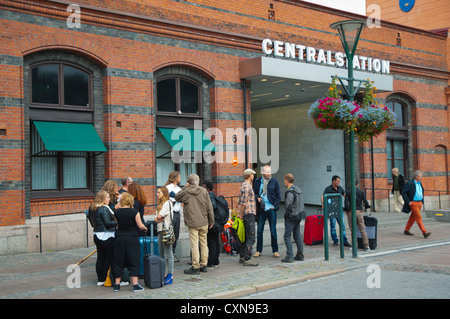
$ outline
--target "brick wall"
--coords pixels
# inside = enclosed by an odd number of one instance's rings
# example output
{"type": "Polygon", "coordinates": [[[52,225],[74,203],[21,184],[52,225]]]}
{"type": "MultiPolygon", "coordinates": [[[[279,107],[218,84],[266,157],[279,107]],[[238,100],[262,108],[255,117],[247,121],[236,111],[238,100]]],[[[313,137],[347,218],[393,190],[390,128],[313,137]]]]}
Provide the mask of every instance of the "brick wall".
{"type": "MultiPolygon", "coordinates": [[[[208,81],[210,114],[203,120],[210,120],[210,125],[221,129],[243,127],[243,93],[239,70],[239,59],[261,56],[260,41],[267,37],[334,50],[341,47],[338,38],[329,28],[330,24],[339,20],[361,17],[294,0],[274,1],[174,1],[169,0],[147,1],[114,1],[106,6],[104,1],[87,0],[77,1],[81,6],[81,29],[69,29],[66,24],[67,15],[65,1],[0,1],[0,129],[6,129],[6,135],[0,135],[2,153],[0,164],[0,198],[5,207],[0,216],[0,225],[23,224],[30,215],[31,199],[28,172],[29,124],[28,103],[24,95],[24,57],[48,50],[58,50],[81,56],[95,64],[104,73],[101,85],[103,110],[96,110],[96,127],[109,151],[96,159],[96,191],[105,179],[119,180],[129,174],[144,187],[150,205],[155,203],[155,169],[154,73],[169,66],[179,66],[202,75],[208,81]],[[275,12],[275,20],[267,19],[271,3],[275,12]]],[[[425,183],[428,189],[445,187],[447,176],[436,176],[433,163],[447,157],[445,153],[448,148],[448,102],[444,91],[448,77],[446,70],[446,38],[423,31],[385,23],[381,29],[364,30],[358,53],[390,60],[394,81],[394,91],[410,95],[415,102],[413,110],[414,152],[414,167],[426,171],[425,183]],[[395,46],[398,32],[402,35],[402,46],[395,46]]],[[[244,162],[235,167],[229,163],[213,164],[210,169],[217,193],[226,196],[235,196],[242,181],[244,162]]],[[[375,155],[377,185],[387,186],[386,169],[385,136],[381,135],[374,143],[378,151],[375,155]]],[[[359,159],[364,180],[368,179],[369,170],[367,144],[359,159]]],[[[238,152],[243,153],[244,141],[237,141],[238,152]]],[[[251,104],[247,99],[247,113],[250,120],[251,104]]],[[[233,141],[224,141],[227,147],[234,147],[233,141]]],[[[448,170],[448,159],[440,170],[448,170]]]]}

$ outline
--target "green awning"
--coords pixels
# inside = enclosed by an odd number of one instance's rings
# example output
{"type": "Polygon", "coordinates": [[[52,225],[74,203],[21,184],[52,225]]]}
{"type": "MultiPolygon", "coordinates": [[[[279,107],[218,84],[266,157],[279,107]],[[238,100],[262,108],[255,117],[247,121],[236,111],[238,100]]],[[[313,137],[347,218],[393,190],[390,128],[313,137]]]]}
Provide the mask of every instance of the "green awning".
{"type": "Polygon", "coordinates": [[[106,152],[107,150],[104,145],[92,124],[84,123],[51,122],[37,121],[33,121],[34,124],[44,144],[47,151],[61,151],[106,152]]]}
{"type": "Polygon", "coordinates": [[[182,150],[185,151],[208,151],[212,152],[215,151],[215,148],[211,141],[205,136],[203,131],[199,130],[188,129],[182,128],[158,128],[170,145],[174,151],[178,151],[182,150]]]}

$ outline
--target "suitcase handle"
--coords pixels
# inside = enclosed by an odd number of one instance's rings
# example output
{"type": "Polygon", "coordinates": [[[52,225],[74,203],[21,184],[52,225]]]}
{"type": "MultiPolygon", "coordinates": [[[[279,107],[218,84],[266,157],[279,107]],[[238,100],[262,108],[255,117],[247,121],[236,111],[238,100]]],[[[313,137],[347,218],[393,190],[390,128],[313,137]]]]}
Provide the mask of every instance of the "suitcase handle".
{"type": "MultiPolygon", "coordinates": [[[[154,235],[154,226],[155,222],[154,220],[150,220],[146,222],[148,223],[150,230],[150,255],[154,255],[154,239],[153,241],[154,235]]],[[[147,246],[145,242],[144,243],[144,255],[147,256],[149,255],[147,250],[147,246]]],[[[144,236],[147,237],[149,236],[144,236]]]]}

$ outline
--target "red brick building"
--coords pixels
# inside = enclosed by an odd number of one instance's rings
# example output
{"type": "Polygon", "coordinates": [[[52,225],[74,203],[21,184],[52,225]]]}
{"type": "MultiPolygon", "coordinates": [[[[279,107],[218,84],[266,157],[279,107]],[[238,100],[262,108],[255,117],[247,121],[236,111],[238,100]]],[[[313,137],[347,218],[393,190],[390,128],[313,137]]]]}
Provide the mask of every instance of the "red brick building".
{"type": "MultiPolygon", "coordinates": [[[[336,65],[336,53],[343,51],[337,34],[329,28],[330,23],[366,17],[297,0],[245,1],[118,0],[114,1],[79,0],[76,7],[66,0],[0,0],[0,143],[2,151],[0,165],[0,228],[21,226],[39,215],[84,210],[106,180],[130,176],[144,187],[150,204],[154,204],[156,187],[164,184],[170,171],[179,169],[184,180],[189,173],[196,172],[204,179],[212,179],[217,194],[236,197],[244,168],[253,164],[251,137],[224,133],[228,129],[257,128],[258,141],[270,139],[261,134],[261,128],[279,128],[279,167],[275,176],[280,179],[287,172],[293,172],[305,193],[307,205],[316,205],[325,186],[329,184],[333,175],[349,176],[346,138],[343,133],[317,130],[307,116],[308,105],[326,92],[331,74],[347,72],[336,65]],[[178,127],[204,132],[209,128],[219,128],[224,138],[211,138],[217,154],[224,150],[238,156],[238,165],[232,165],[230,159],[208,163],[206,159],[175,164],[169,155],[174,143],[164,134],[178,127]],[[272,44],[296,44],[294,56],[286,56],[285,45],[279,52],[263,53],[269,48],[267,39],[272,44]]],[[[380,84],[378,98],[399,111],[398,127],[358,147],[358,175],[363,188],[390,189],[390,167],[399,166],[408,178],[413,170],[423,170],[425,189],[449,191],[449,76],[445,35],[382,21],[381,27],[364,29],[357,51],[362,60],[356,75],[369,78],[380,84]]],[[[377,199],[387,198],[386,190],[375,193],[377,199]]],[[[265,162],[259,153],[258,163],[265,162]]]]}

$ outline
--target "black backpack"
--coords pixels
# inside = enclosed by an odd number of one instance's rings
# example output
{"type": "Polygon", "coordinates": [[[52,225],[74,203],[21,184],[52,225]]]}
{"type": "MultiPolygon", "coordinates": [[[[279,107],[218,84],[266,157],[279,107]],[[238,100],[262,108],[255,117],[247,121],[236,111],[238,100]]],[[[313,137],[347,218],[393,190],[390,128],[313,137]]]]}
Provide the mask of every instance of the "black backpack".
{"type": "Polygon", "coordinates": [[[221,228],[227,223],[229,216],[229,208],[228,203],[222,195],[218,196],[214,195],[215,196],[216,206],[215,219],[217,215],[218,220],[216,220],[216,223],[220,224],[221,228]]]}

